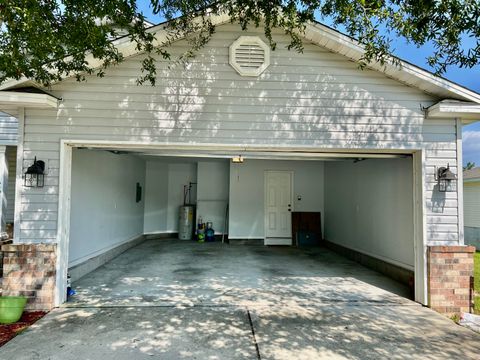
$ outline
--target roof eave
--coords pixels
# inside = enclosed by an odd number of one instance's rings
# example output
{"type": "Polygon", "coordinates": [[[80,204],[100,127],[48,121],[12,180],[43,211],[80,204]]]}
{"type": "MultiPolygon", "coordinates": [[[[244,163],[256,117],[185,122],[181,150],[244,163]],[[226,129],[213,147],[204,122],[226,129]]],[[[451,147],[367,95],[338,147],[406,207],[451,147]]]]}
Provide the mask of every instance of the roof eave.
{"type": "Polygon", "coordinates": [[[447,101],[441,101],[431,106],[427,110],[427,118],[457,118],[461,120],[465,123],[469,123],[474,122],[480,120],[480,104],[471,102],[451,101],[445,100],[447,101]]]}
{"type": "Polygon", "coordinates": [[[25,93],[18,92],[12,91],[0,91],[0,111],[4,106],[9,108],[13,107],[36,108],[57,108],[59,100],[52,96],[47,94],[25,93]]]}

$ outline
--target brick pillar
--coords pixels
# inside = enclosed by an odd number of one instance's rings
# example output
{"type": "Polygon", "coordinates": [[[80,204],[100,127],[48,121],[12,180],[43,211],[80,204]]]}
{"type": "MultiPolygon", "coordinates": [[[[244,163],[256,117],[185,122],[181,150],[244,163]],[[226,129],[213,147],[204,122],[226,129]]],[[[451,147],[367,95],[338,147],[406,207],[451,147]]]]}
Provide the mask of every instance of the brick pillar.
{"type": "Polygon", "coordinates": [[[472,298],[471,279],[473,276],[473,266],[475,247],[471,246],[430,246],[428,249],[428,283],[429,305],[431,308],[441,313],[448,315],[458,314],[462,312],[470,312],[472,307],[472,298]]]}
{"type": "Polygon", "coordinates": [[[54,305],[54,299],[56,268],[56,244],[9,244],[1,247],[4,256],[3,296],[27,296],[29,300],[25,309],[32,310],[50,310],[54,305]]]}

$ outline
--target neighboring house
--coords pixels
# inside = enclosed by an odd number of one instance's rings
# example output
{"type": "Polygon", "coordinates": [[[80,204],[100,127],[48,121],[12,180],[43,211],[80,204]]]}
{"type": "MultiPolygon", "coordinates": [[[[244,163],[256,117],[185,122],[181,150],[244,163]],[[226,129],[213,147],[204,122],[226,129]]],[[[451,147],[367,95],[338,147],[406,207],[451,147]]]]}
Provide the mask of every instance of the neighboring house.
{"type": "MultiPolygon", "coordinates": [[[[128,57],[124,63],[108,70],[104,78],[89,75],[84,83],[69,77],[47,89],[27,79],[0,85],[0,109],[18,119],[19,133],[14,245],[4,248],[11,258],[37,257],[39,266],[5,274],[5,292],[31,291],[35,300],[30,307],[48,307],[65,302],[67,270],[79,276],[149,234],[178,233],[178,206],[184,203],[184,187],[192,187],[190,202],[197,202],[199,216],[212,221],[218,233],[227,232],[230,239],[257,239],[268,244],[292,244],[290,211],[321,212],[324,239],[338,250],[360,253],[383,264],[381,268],[413,275],[416,301],[446,313],[468,310],[468,274],[456,263],[445,266],[455,256],[472,263],[472,248],[464,246],[462,186],[448,188],[446,192],[439,191],[438,168],[449,166],[461,184],[462,123],[480,119],[480,95],[412,65],[375,64],[362,71],[357,65],[364,51],[354,40],[322,25],[310,23],[305,32],[305,48],[301,54],[284,49],[290,39],[280,31],[274,31],[278,49],[270,52],[261,28],[244,32],[225,15],[212,18],[218,27],[210,42],[186,65],[174,67],[158,56],[158,86],[137,86],[141,57],[127,37],[114,41],[121,53],[128,57]],[[22,176],[35,159],[45,161],[44,187],[25,187],[22,176]],[[28,275],[29,282],[18,282],[18,274],[28,275]],[[229,216],[224,226],[227,202],[229,216]]],[[[180,40],[169,49],[176,56],[189,47],[186,41],[180,40]]],[[[167,37],[162,25],[151,28],[160,43],[167,37]]]]}
{"type": "Polygon", "coordinates": [[[463,172],[464,200],[464,215],[465,237],[465,244],[473,245],[480,250],[480,166],[463,172]]]}

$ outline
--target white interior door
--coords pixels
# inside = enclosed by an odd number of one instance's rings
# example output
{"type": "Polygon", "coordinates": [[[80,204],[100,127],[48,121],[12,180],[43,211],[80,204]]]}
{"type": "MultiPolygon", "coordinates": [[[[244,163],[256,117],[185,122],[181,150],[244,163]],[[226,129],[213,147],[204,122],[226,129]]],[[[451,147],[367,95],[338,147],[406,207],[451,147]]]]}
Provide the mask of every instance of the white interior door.
{"type": "Polygon", "coordinates": [[[290,171],[266,171],[265,178],[265,245],[292,245],[291,220],[291,213],[293,204],[292,199],[292,187],[293,173],[290,171]]]}

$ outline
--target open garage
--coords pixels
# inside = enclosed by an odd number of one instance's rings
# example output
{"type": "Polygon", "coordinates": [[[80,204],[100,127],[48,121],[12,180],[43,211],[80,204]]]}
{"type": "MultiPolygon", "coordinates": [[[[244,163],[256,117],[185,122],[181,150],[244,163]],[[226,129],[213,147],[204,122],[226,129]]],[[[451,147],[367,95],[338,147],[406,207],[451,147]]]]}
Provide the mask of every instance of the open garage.
{"type": "Polygon", "coordinates": [[[204,151],[193,152],[180,151],[98,148],[80,146],[72,149],[71,166],[71,185],[69,230],[68,271],[77,294],[69,299],[75,304],[106,304],[169,303],[181,300],[194,304],[221,301],[234,304],[246,302],[281,301],[316,302],[322,299],[365,301],[400,301],[414,296],[415,253],[413,156],[409,154],[285,153],[277,155],[248,151],[237,155],[204,151]],[[179,240],[180,212],[185,204],[193,206],[189,240],[179,240]],[[198,222],[210,223],[215,232],[215,242],[196,243],[198,222]],[[365,268],[346,258],[354,259],[377,272],[365,268]]]}

